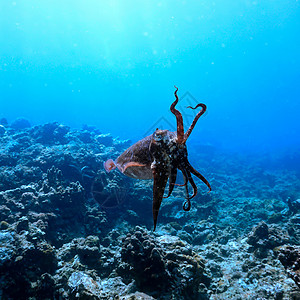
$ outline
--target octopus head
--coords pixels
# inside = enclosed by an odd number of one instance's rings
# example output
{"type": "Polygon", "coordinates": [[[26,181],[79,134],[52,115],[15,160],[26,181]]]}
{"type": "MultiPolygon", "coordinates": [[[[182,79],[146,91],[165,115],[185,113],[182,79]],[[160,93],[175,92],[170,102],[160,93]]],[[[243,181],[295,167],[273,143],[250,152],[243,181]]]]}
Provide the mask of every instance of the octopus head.
{"type": "Polygon", "coordinates": [[[157,144],[164,145],[168,145],[170,142],[170,137],[169,132],[168,130],[164,130],[156,129],[156,130],[153,134],[152,139],[153,137],[153,142],[157,144]]]}

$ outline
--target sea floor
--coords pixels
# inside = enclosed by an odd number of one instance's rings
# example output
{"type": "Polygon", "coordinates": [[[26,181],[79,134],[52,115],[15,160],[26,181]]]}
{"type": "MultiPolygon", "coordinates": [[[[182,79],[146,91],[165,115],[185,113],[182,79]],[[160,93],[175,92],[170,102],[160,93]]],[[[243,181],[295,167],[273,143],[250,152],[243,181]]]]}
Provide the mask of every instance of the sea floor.
{"type": "MultiPolygon", "coordinates": [[[[106,174],[102,163],[109,158],[114,159],[130,146],[131,142],[117,139],[92,127],[86,126],[79,131],[57,123],[52,123],[31,127],[26,122],[0,125],[0,299],[300,299],[300,178],[299,155],[284,153],[280,155],[263,154],[249,155],[237,153],[225,153],[211,146],[188,145],[190,163],[207,178],[212,187],[212,192],[207,193],[207,187],[195,178],[199,193],[192,201],[192,209],[186,213],[182,208],[185,195],[184,187],[176,186],[171,196],[163,201],[159,214],[157,230],[153,233],[152,206],[152,181],[130,179],[116,170],[106,174]]],[[[178,183],[183,183],[179,175],[178,183]]]]}

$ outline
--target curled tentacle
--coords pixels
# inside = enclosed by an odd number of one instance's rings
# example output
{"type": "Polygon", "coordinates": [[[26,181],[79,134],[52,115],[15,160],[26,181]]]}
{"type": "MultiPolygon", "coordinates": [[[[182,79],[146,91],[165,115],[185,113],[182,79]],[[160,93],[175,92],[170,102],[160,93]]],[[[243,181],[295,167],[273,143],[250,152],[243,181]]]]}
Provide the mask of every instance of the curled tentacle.
{"type": "Polygon", "coordinates": [[[190,199],[186,199],[186,200],[183,205],[183,210],[185,211],[189,211],[191,208],[191,204],[190,199]]]}
{"type": "Polygon", "coordinates": [[[188,189],[188,183],[186,186],[186,193],[187,197],[186,200],[183,205],[183,210],[185,211],[189,211],[191,209],[191,205],[188,189]]]}
{"type": "Polygon", "coordinates": [[[203,175],[201,174],[190,165],[190,163],[187,163],[186,166],[187,170],[189,171],[196,176],[201,180],[202,180],[202,182],[206,184],[209,189],[209,191],[211,191],[211,187],[209,183],[203,175]]]}
{"type": "Polygon", "coordinates": [[[176,116],[177,124],[177,141],[180,145],[181,144],[184,142],[184,132],[183,123],[183,119],[181,114],[175,107],[177,104],[179,100],[177,93],[178,89],[175,85],[176,90],[174,93],[176,99],[175,100],[171,105],[170,108],[171,112],[176,116]]]}
{"type": "Polygon", "coordinates": [[[187,142],[186,141],[194,128],[199,118],[205,113],[206,109],[206,105],[202,103],[200,103],[194,107],[188,106],[188,108],[195,109],[199,107],[201,107],[202,108],[200,112],[198,112],[198,113],[194,119],[191,125],[187,131],[184,135],[183,142],[187,142]]]}
{"type": "Polygon", "coordinates": [[[188,176],[188,180],[190,183],[193,189],[193,195],[191,196],[189,196],[189,200],[193,198],[197,195],[197,191],[198,191],[197,187],[193,179],[189,170],[186,170],[187,176],[188,176]]]}

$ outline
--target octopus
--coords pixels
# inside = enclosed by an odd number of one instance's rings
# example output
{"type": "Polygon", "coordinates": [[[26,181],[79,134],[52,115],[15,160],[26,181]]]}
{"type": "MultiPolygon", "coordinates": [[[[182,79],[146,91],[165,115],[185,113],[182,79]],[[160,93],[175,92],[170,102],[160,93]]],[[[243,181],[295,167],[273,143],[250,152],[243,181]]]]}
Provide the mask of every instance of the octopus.
{"type": "Polygon", "coordinates": [[[170,111],[175,115],[177,123],[177,131],[173,132],[166,130],[156,129],[154,133],[135,143],[125,151],[114,161],[110,159],[105,162],[104,166],[107,172],[117,168],[123,174],[136,179],[153,179],[153,201],[152,208],[154,227],[155,232],[159,210],[163,199],[169,197],[172,193],[175,186],[185,186],[186,199],[183,205],[183,210],[188,212],[191,208],[191,201],[197,194],[198,189],[192,176],[193,175],[199,178],[208,188],[211,192],[211,187],[209,183],[202,174],[192,167],[188,160],[188,153],[186,143],[198,120],[206,112],[206,104],[200,103],[194,107],[188,106],[188,108],[195,109],[200,108],[188,130],[184,133],[183,119],[182,114],[176,109],[179,99],[177,93],[178,89],[175,85],[175,100],[170,107],[170,111]],[[178,169],[183,174],[184,184],[176,184],[178,169]],[[189,193],[188,184],[189,182],[193,190],[192,196],[189,193]],[[165,190],[169,180],[168,194],[164,196],[165,190]]]}

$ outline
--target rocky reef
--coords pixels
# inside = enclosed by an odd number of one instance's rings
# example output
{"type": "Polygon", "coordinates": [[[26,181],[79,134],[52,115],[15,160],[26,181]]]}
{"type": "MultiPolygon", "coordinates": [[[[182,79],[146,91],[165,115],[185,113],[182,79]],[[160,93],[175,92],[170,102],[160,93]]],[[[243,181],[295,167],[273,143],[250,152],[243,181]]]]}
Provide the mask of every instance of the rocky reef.
{"type": "MultiPolygon", "coordinates": [[[[273,160],[262,156],[253,157],[224,153],[210,146],[199,149],[190,144],[190,159],[195,168],[202,170],[210,182],[214,191],[209,194],[202,192],[193,201],[189,213],[182,210],[185,192],[184,187],[175,187],[172,197],[163,200],[156,232],[152,232],[152,181],[135,181],[117,172],[105,173],[102,163],[109,157],[115,158],[130,145],[130,141],[123,141],[102,133],[97,128],[86,126],[77,131],[61,124],[51,123],[32,127],[27,120],[19,119],[10,124],[3,118],[0,124],[0,299],[300,299],[299,280],[300,242],[300,171],[292,164],[285,165],[283,157],[273,160]]],[[[202,185],[201,181],[195,180],[200,189],[202,185]]]]}
{"type": "Polygon", "coordinates": [[[210,283],[210,277],[206,274],[205,261],[198,254],[193,251],[191,246],[177,237],[168,235],[162,235],[158,237],[154,237],[141,227],[136,227],[135,232],[127,234],[122,243],[121,257],[124,264],[121,265],[121,274],[123,278],[133,278],[138,289],[149,293],[156,297],[167,299],[177,298],[192,299],[206,298],[207,292],[207,288],[210,283]],[[157,290],[152,290],[154,285],[157,290]]]}

